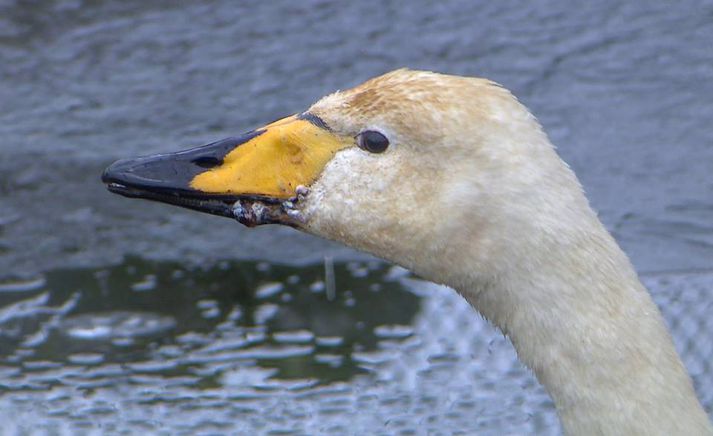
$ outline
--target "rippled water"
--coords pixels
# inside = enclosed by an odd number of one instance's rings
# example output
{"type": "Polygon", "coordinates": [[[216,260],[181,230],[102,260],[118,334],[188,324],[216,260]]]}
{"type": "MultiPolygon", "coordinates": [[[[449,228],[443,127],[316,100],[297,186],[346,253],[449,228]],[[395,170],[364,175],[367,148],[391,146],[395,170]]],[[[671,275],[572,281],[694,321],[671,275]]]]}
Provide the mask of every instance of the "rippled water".
{"type": "Polygon", "coordinates": [[[450,290],[430,285],[354,251],[283,228],[245,229],[227,220],[109,195],[97,180],[102,169],[116,158],[209,143],[305,108],[322,95],[401,66],[488,77],[507,85],[538,116],[562,155],[579,176],[601,218],[631,256],[664,313],[708,412],[713,408],[713,324],[713,129],[713,4],[708,0],[668,3],[604,1],[585,5],[549,0],[526,5],[458,0],[434,2],[208,1],[197,3],[93,0],[0,1],[0,434],[18,434],[195,433],[393,434],[400,433],[559,434],[559,427],[550,400],[516,358],[510,345],[450,290]],[[336,287],[325,285],[324,256],[335,258],[336,287]]]}
{"type": "MultiPolygon", "coordinates": [[[[213,267],[187,269],[179,264],[131,258],[112,268],[52,271],[31,281],[0,284],[0,414],[3,430],[78,432],[148,431],[167,434],[224,432],[292,434],[450,433],[456,429],[463,432],[557,434],[558,427],[552,403],[528,371],[519,364],[510,345],[451,290],[415,280],[406,271],[377,262],[338,263],[333,268],[335,287],[325,286],[325,265],[299,268],[251,262],[221,262],[213,267]]],[[[713,273],[689,275],[658,275],[644,278],[667,317],[706,408],[713,411],[713,341],[696,339],[697,333],[712,330],[711,303],[702,304],[713,281],[713,273]]]]}

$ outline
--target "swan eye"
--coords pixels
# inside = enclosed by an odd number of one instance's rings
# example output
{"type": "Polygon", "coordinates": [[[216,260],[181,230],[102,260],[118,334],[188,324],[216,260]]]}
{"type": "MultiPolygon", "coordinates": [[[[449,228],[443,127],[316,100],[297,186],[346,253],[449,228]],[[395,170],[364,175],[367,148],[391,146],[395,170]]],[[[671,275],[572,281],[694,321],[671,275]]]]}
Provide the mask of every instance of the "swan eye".
{"type": "Polygon", "coordinates": [[[380,132],[372,130],[366,130],[357,135],[357,145],[361,148],[372,153],[381,153],[385,151],[389,145],[389,140],[380,132]]]}

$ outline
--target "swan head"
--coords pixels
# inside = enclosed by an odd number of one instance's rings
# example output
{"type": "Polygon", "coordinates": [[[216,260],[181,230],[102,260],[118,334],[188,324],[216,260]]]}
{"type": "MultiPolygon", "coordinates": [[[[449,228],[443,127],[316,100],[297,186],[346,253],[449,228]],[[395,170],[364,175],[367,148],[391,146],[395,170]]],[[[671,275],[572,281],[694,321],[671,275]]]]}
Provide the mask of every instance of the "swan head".
{"type": "Polygon", "coordinates": [[[146,198],[237,219],[248,226],[271,223],[285,224],[366,251],[401,265],[434,282],[445,283],[458,290],[486,317],[510,336],[524,363],[532,368],[554,398],[568,433],[607,434],[630,428],[626,433],[649,434],[653,422],[680,434],[706,433],[708,422],[655,307],[626,258],[589,207],[577,179],[559,158],[534,117],[505,88],[486,80],[399,69],[348,90],[326,96],[301,113],[277,121],[243,135],[185,151],[117,161],[104,172],[103,179],[111,191],[130,197],[146,198]],[[689,413],[690,431],[672,430],[679,417],[689,413]],[[629,409],[622,409],[622,398],[627,398],[629,409]]]}
{"type": "Polygon", "coordinates": [[[495,274],[499,262],[506,258],[513,262],[512,246],[522,246],[522,238],[531,238],[533,226],[545,226],[560,221],[558,214],[569,212],[555,196],[581,197],[576,179],[559,159],[533,116],[504,88],[488,80],[401,69],[375,78],[353,88],[326,96],[301,113],[277,121],[246,134],[182,152],[118,161],[106,170],[102,178],[110,190],[125,196],[147,198],[233,218],[249,226],[270,223],[286,224],[385,258],[437,281],[445,281],[440,275],[444,259],[456,264],[468,250],[470,267],[481,265],[480,270],[495,274]]]}

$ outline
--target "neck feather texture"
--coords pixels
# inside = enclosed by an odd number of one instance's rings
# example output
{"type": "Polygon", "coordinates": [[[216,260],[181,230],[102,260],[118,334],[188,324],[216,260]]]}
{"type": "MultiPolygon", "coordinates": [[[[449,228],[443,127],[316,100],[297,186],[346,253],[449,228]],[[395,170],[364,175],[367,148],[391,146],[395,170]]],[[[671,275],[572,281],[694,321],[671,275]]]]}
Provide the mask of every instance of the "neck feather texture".
{"type": "Polygon", "coordinates": [[[512,341],[521,360],[532,369],[553,398],[566,434],[639,434],[686,435],[713,434],[709,420],[696,397],[691,380],[678,355],[658,309],[636,275],[626,256],[593,214],[585,233],[568,238],[568,244],[555,243],[548,247],[538,247],[543,255],[537,260],[518,262],[513,271],[486,279],[468,274],[454,279],[455,288],[482,314],[500,328],[512,341]]]}

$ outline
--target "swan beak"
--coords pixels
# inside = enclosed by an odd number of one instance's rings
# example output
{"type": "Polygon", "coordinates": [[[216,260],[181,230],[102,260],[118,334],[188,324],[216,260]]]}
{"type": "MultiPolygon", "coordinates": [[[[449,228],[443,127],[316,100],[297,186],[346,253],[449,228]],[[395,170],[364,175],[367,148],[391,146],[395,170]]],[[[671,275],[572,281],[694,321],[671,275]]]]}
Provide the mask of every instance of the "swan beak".
{"type": "Polygon", "coordinates": [[[298,187],[309,187],[319,176],[326,165],[336,153],[348,144],[332,133],[320,119],[308,112],[285,118],[240,136],[229,138],[206,145],[178,152],[121,160],[114,163],[103,172],[102,180],[110,191],[128,197],[149,199],[216,215],[234,218],[249,226],[271,223],[294,225],[281,204],[297,198],[298,187]],[[261,213],[245,213],[246,206],[261,213]]]}

